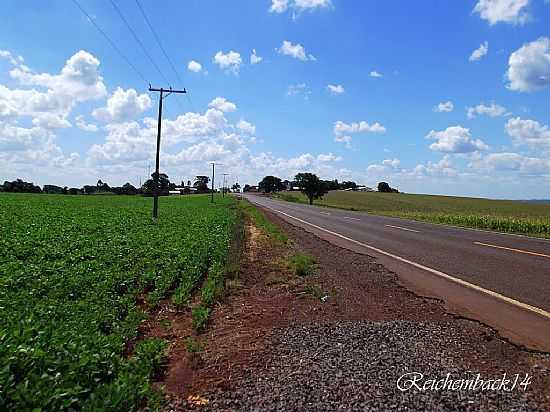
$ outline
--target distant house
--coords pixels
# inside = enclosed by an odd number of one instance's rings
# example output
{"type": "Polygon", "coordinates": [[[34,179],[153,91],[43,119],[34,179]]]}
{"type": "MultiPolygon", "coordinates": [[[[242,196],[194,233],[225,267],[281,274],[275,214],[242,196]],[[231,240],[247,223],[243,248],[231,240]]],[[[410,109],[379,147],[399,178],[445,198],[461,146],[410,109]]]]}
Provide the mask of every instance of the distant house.
{"type": "Polygon", "coordinates": [[[357,186],[356,189],[356,191],[365,192],[374,192],[374,189],[370,187],[364,186],[357,186]]]}
{"type": "Polygon", "coordinates": [[[257,186],[250,186],[248,191],[251,192],[259,192],[259,187],[257,186]]]}

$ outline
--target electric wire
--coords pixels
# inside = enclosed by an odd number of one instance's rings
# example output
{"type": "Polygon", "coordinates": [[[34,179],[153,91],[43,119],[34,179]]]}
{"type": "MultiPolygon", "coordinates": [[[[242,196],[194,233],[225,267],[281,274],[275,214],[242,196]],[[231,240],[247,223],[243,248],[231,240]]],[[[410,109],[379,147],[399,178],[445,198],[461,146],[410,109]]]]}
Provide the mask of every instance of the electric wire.
{"type": "Polygon", "coordinates": [[[159,67],[149,53],[144,45],[139,38],[136,33],[129,24],[119,8],[114,1],[115,0],[110,0],[110,1],[118,15],[126,26],[134,38],[141,48],[144,53],[148,58],[151,63],[166,83],[170,85],[170,83],[159,67]]]}
{"type": "Polygon", "coordinates": [[[72,0],[73,2],[80,10],[90,22],[103,36],[109,43],[112,47],[119,55],[135,72],[146,84],[150,83],[144,76],[128,58],[118,47],[114,42],[107,34],[94,20],[86,11],[77,0],[72,0]]]}

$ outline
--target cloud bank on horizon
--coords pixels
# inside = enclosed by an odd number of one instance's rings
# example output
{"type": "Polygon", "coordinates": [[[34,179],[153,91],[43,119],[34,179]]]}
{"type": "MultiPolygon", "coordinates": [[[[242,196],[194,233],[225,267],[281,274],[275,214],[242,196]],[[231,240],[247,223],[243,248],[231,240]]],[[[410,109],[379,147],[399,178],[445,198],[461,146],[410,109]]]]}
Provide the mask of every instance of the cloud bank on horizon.
{"type": "MultiPolygon", "coordinates": [[[[457,4],[440,18],[448,18],[450,31],[457,29],[453,17],[460,11],[477,29],[452,45],[436,44],[427,49],[422,45],[423,34],[411,35],[406,45],[387,48],[383,21],[368,24],[369,4],[351,10],[336,0],[274,0],[238,11],[228,7],[217,12],[234,13],[234,24],[202,30],[205,21],[190,19],[190,30],[201,34],[190,47],[185,40],[167,40],[178,74],[192,92],[189,101],[170,95],[163,123],[161,167],[175,182],[206,173],[210,161],[220,162],[224,171],[242,183],[255,183],[268,173],[291,179],[297,172],[312,171],[327,179],[352,179],[371,186],[382,180],[393,182],[406,191],[516,198],[549,197],[550,169],[550,38],[543,22],[550,22],[550,5],[541,0],[478,0],[473,9],[457,4]],[[317,36],[307,31],[319,29],[318,21],[335,23],[317,36]],[[337,29],[340,20],[347,19],[351,29],[337,29]],[[228,36],[228,26],[236,31],[228,36]],[[367,41],[356,32],[366,33],[367,41]]],[[[145,180],[148,166],[154,163],[158,96],[150,93],[77,10],[68,10],[75,15],[74,36],[53,32],[60,46],[45,51],[22,36],[5,36],[0,46],[0,169],[4,181],[20,177],[42,184],[83,185],[101,178],[115,184],[145,180]]],[[[148,68],[148,62],[132,39],[119,36],[116,40],[138,68],[148,68]]],[[[109,23],[109,11],[91,3],[87,5],[107,31],[121,30],[114,19],[109,23]]],[[[7,8],[15,22],[26,17],[14,1],[7,8]]],[[[41,17],[46,22],[62,18],[55,6],[41,17]]],[[[179,29],[170,25],[162,39],[178,36],[179,29]]],[[[162,55],[153,55],[168,75],[172,74],[162,55]]],[[[403,30],[409,32],[419,24],[408,18],[403,30]]],[[[149,66],[146,76],[160,81],[149,66]]],[[[218,3],[205,3],[200,7],[217,7],[218,3]]]]}

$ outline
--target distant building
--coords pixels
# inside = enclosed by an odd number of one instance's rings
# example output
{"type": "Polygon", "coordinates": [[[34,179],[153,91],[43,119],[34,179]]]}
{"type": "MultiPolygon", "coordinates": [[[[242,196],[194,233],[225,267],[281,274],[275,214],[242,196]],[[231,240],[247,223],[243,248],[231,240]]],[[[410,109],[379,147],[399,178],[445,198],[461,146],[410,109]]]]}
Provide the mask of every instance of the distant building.
{"type": "Polygon", "coordinates": [[[365,192],[374,192],[374,189],[370,187],[364,186],[357,186],[356,189],[356,191],[365,192]]]}

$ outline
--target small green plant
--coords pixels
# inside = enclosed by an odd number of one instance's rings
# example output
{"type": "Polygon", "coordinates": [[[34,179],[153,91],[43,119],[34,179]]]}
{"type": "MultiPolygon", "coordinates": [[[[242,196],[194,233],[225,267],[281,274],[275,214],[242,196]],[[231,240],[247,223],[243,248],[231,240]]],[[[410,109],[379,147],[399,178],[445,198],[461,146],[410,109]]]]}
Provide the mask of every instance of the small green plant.
{"type": "Polygon", "coordinates": [[[185,346],[187,351],[192,354],[202,352],[203,348],[202,344],[192,337],[189,337],[185,339],[185,346]]]}
{"type": "Polygon", "coordinates": [[[154,376],[160,373],[165,366],[166,356],[167,342],[158,338],[153,338],[138,342],[136,345],[134,355],[137,364],[146,370],[149,376],[154,376]]]}
{"type": "Polygon", "coordinates": [[[301,277],[311,275],[315,273],[315,268],[316,260],[312,256],[299,252],[288,258],[288,266],[294,273],[296,275],[301,277]]]}
{"type": "Polygon", "coordinates": [[[320,299],[325,295],[319,287],[314,285],[308,285],[304,287],[302,292],[306,294],[308,294],[318,299],[320,299]]]}
{"type": "Polygon", "coordinates": [[[210,308],[200,305],[202,306],[197,306],[192,309],[192,323],[195,330],[199,332],[204,330],[207,324],[210,313],[210,308]]]}

